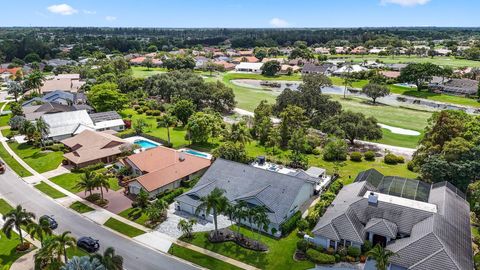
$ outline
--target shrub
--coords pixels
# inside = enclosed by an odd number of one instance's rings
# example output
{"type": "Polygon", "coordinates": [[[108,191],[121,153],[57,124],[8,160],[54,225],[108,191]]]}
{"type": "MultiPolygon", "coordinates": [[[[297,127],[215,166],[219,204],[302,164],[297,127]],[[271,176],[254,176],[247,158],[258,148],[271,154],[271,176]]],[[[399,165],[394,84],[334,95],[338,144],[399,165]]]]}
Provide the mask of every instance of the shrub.
{"type": "Polygon", "coordinates": [[[413,161],[409,161],[407,164],[407,169],[411,171],[415,171],[415,165],[413,161]]]}
{"type": "Polygon", "coordinates": [[[371,151],[368,151],[364,153],[364,159],[368,161],[374,161],[375,159],[375,152],[371,151]]]}
{"type": "Polygon", "coordinates": [[[144,110],[142,108],[138,108],[137,110],[136,108],[136,112],[139,114],[143,114],[144,110]]]}
{"type": "Polygon", "coordinates": [[[312,248],[320,252],[324,252],[325,250],[323,246],[319,245],[317,245],[311,244],[311,248],[312,248]]]}
{"type": "Polygon", "coordinates": [[[303,252],[306,252],[310,245],[310,244],[307,240],[303,239],[297,242],[297,249],[303,252]]]}
{"type": "Polygon", "coordinates": [[[368,240],[366,240],[362,246],[362,252],[365,253],[372,249],[372,243],[368,240]]]}
{"type": "Polygon", "coordinates": [[[329,191],[335,194],[339,194],[338,193],[343,186],[343,183],[340,181],[335,181],[331,183],[329,187],[329,191]]]}
{"type": "Polygon", "coordinates": [[[315,155],[320,155],[321,151],[317,148],[315,148],[312,150],[312,154],[315,155]]]}
{"type": "Polygon", "coordinates": [[[158,199],[161,199],[170,204],[174,202],[175,198],[182,194],[183,194],[184,190],[183,188],[178,188],[173,190],[165,192],[166,193],[159,194],[155,197],[158,199]]]}
{"type": "Polygon", "coordinates": [[[360,248],[352,246],[349,246],[348,249],[348,255],[353,257],[355,258],[360,256],[361,255],[361,251],[360,248]]]}
{"type": "Polygon", "coordinates": [[[286,221],[280,225],[280,229],[282,233],[282,235],[286,235],[295,229],[298,221],[301,219],[301,213],[302,212],[298,211],[293,215],[286,221]]]}
{"type": "Polygon", "coordinates": [[[356,162],[361,162],[362,160],[362,154],[359,152],[354,152],[350,153],[350,160],[356,162]]]}
{"type": "Polygon", "coordinates": [[[405,160],[403,156],[396,156],[397,160],[397,163],[401,164],[405,163],[405,160]]]}
{"type": "Polygon", "coordinates": [[[335,254],[334,256],[335,258],[335,262],[340,262],[341,257],[340,256],[339,254],[335,254]]]}
{"type": "Polygon", "coordinates": [[[335,258],[333,255],[329,255],[324,253],[319,252],[313,249],[308,249],[306,253],[307,257],[308,258],[313,262],[317,264],[334,264],[335,262],[335,258]]]}
{"type": "Polygon", "coordinates": [[[384,159],[384,163],[392,165],[396,165],[398,162],[397,156],[393,154],[389,153],[390,154],[385,155],[384,159]]]}
{"type": "Polygon", "coordinates": [[[341,246],[337,248],[337,253],[342,257],[346,256],[348,253],[348,251],[346,247],[345,246],[341,246]]]}
{"type": "Polygon", "coordinates": [[[326,161],[345,161],[347,158],[348,151],[348,147],[345,141],[340,139],[333,139],[325,145],[323,155],[323,159],[326,161]]]}
{"type": "Polygon", "coordinates": [[[335,251],[334,248],[330,247],[328,249],[327,247],[326,253],[332,255],[336,252],[335,251]]]}
{"type": "Polygon", "coordinates": [[[307,221],[303,219],[299,220],[298,219],[297,226],[300,231],[304,231],[308,229],[309,225],[307,221]]]}
{"type": "Polygon", "coordinates": [[[352,263],[356,261],[356,258],[355,258],[351,256],[346,256],[346,260],[347,262],[351,262],[352,263]]]}
{"type": "Polygon", "coordinates": [[[60,151],[64,151],[65,150],[65,146],[62,144],[55,144],[47,146],[46,145],[45,149],[48,150],[56,152],[60,151]]]}

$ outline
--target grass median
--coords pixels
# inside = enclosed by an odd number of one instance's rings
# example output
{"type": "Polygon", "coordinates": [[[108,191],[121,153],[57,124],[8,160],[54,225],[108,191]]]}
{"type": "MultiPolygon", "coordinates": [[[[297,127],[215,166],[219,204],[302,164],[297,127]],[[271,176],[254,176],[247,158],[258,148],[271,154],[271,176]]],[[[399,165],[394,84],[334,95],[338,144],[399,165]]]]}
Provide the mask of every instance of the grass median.
{"type": "Polygon", "coordinates": [[[168,253],[172,255],[183,259],[191,262],[197,265],[213,270],[237,270],[242,269],[218,259],[209,256],[178,245],[172,244],[168,252],[168,253]]]}
{"type": "Polygon", "coordinates": [[[54,199],[63,198],[61,197],[66,197],[66,195],[44,182],[40,182],[40,183],[34,186],[37,190],[39,190],[43,193],[54,199]]]}
{"type": "Polygon", "coordinates": [[[89,206],[84,204],[84,203],[77,201],[73,203],[68,207],[79,213],[84,213],[89,212],[94,210],[93,208],[89,206]]]}
{"type": "Polygon", "coordinates": [[[118,220],[113,218],[109,218],[103,225],[104,225],[120,233],[129,237],[135,237],[145,233],[145,231],[141,230],[129,225],[122,222],[118,220]]]}
{"type": "Polygon", "coordinates": [[[21,177],[33,176],[32,175],[28,170],[27,170],[9,154],[3,145],[4,144],[0,144],[0,156],[7,165],[21,177]]]}

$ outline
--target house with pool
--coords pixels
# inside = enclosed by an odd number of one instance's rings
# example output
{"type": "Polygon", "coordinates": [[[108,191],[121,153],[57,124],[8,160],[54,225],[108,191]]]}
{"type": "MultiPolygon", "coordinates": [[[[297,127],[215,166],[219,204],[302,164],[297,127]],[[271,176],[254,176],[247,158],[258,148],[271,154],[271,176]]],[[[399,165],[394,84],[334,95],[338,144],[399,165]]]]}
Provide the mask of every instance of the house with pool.
{"type": "MultiPolygon", "coordinates": [[[[211,159],[199,155],[201,152],[187,152],[187,149],[178,150],[162,146],[151,147],[141,152],[128,156],[122,160],[123,165],[130,169],[135,178],[128,183],[128,192],[135,195],[139,193],[142,189],[148,192],[151,197],[179,187],[182,181],[188,181],[203,174],[211,164],[211,159]]],[[[143,146],[151,146],[144,141],[137,141],[137,144],[143,144],[143,146]]]]}

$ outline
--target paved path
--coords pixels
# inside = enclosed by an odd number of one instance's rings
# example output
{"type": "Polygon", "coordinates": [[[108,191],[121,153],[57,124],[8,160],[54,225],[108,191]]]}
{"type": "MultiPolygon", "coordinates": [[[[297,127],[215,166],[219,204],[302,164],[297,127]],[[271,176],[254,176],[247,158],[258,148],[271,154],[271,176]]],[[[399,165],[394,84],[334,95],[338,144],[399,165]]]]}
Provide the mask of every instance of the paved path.
{"type": "MultiPolygon", "coordinates": [[[[59,221],[59,228],[61,229],[63,223],[67,223],[65,230],[70,230],[76,237],[88,235],[100,240],[101,243],[107,243],[107,246],[120,247],[124,247],[117,252],[122,255],[128,263],[125,266],[129,269],[194,269],[199,267],[167,254],[163,254],[165,247],[158,248],[158,244],[152,244],[148,237],[140,238],[138,240],[129,238],[104,226],[97,226],[102,224],[109,218],[114,218],[126,224],[146,232],[150,232],[151,230],[143,226],[104,209],[90,202],[52,182],[48,178],[34,170],[25,162],[10,148],[2,134],[0,132],[0,141],[10,155],[28,171],[33,174],[25,182],[9,168],[5,174],[0,176],[1,181],[3,177],[2,185],[0,185],[0,194],[14,204],[21,204],[29,210],[34,212],[38,215],[49,213],[56,216],[71,216],[59,221]],[[59,191],[67,195],[67,197],[54,200],[33,188],[31,184],[43,181],[59,191]],[[89,215],[76,213],[65,208],[75,201],[79,201],[93,208],[93,213],[88,211],[89,215]],[[152,252],[147,252],[140,247],[147,246],[151,248],[152,252]],[[89,220],[93,222],[94,227],[84,225],[89,220]],[[12,182],[9,187],[5,178],[12,182]],[[27,208],[29,205],[36,210],[31,210],[27,208]],[[36,191],[32,194],[29,194],[31,190],[36,191]],[[70,218],[73,213],[76,218],[70,218]],[[145,262],[138,263],[140,259],[145,262]],[[127,248],[132,247],[132,252],[127,248]],[[162,253],[155,252],[160,250],[162,253]],[[136,250],[133,247],[138,246],[136,250]],[[171,260],[172,257],[177,260],[171,260]],[[123,242],[121,246],[119,242],[123,242]],[[7,198],[7,196],[14,196],[7,198]]],[[[196,246],[180,241],[162,233],[158,233],[155,237],[161,237],[163,241],[174,242],[177,244],[223,261],[227,258],[229,263],[244,269],[256,269],[251,266],[244,263],[196,246]]],[[[0,108],[0,113],[3,109],[5,105],[0,108]]]]}
{"type": "Polygon", "coordinates": [[[49,179],[63,174],[70,173],[70,170],[66,167],[64,165],[60,164],[58,168],[53,170],[42,173],[42,176],[49,179]]]}

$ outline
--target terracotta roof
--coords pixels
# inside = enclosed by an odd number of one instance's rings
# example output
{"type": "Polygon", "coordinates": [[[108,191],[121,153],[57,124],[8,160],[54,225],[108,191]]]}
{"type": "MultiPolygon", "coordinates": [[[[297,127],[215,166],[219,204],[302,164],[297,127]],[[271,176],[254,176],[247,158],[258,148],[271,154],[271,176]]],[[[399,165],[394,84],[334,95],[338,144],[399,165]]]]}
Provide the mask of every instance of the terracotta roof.
{"type": "Polygon", "coordinates": [[[107,157],[116,155],[121,153],[121,147],[130,144],[124,140],[113,135],[102,132],[98,132],[87,129],[73,137],[60,141],[73,151],[65,154],[63,156],[75,164],[79,164],[107,157]]]}
{"type": "Polygon", "coordinates": [[[141,170],[145,174],[135,179],[148,191],[152,191],[173,182],[210,166],[210,160],[181,152],[167,147],[159,146],[134,155],[128,156],[126,159],[132,163],[141,170]],[[179,160],[184,157],[183,161],[179,160]]]}
{"type": "Polygon", "coordinates": [[[388,78],[398,78],[400,76],[400,72],[398,71],[380,71],[380,74],[388,78]]]}
{"type": "Polygon", "coordinates": [[[0,68],[0,74],[3,73],[9,73],[13,75],[15,75],[17,71],[21,69],[20,67],[15,67],[17,68],[0,68]]]}

